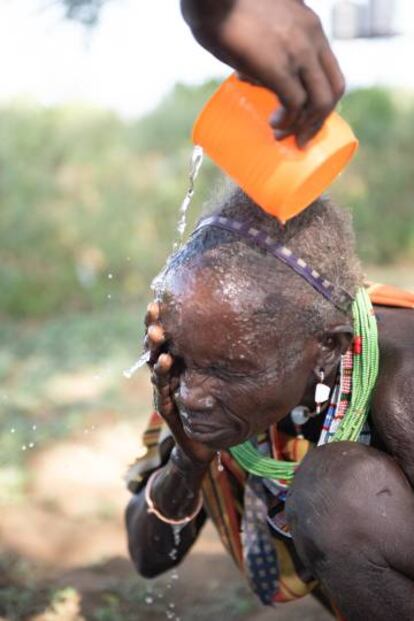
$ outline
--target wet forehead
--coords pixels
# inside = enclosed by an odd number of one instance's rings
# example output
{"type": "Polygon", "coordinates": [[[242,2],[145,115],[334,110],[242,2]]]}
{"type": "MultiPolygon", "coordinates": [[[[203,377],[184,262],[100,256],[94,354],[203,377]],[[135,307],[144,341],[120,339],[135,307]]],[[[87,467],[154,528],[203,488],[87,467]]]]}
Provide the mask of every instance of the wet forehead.
{"type": "Polygon", "coordinates": [[[259,304],[264,302],[260,291],[255,291],[252,283],[229,271],[222,272],[205,268],[182,270],[169,276],[166,280],[162,302],[162,319],[168,334],[186,349],[186,353],[217,358],[236,358],[254,356],[260,327],[256,318],[256,313],[259,304]]]}

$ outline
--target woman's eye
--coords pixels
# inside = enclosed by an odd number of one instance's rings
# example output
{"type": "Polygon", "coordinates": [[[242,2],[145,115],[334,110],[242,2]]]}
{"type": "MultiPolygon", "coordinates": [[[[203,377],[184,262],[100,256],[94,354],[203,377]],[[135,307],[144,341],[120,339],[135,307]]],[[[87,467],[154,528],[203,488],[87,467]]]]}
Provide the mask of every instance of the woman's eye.
{"type": "Polygon", "coordinates": [[[180,375],[185,371],[186,367],[185,361],[183,357],[177,356],[172,353],[172,355],[174,359],[174,369],[177,374],[180,375]]]}

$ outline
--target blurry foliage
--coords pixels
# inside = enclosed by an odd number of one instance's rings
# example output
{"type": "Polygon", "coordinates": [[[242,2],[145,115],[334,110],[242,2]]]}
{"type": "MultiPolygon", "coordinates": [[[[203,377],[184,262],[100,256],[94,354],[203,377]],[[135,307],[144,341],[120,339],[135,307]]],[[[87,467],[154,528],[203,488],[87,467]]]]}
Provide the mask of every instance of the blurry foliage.
{"type": "MultiPolygon", "coordinates": [[[[53,441],[62,440],[71,435],[84,433],[88,426],[102,423],[106,412],[113,423],[119,415],[125,420],[130,417],[137,421],[147,419],[148,404],[142,392],[138,401],[134,390],[129,390],[128,383],[122,376],[122,371],[130,366],[140,350],[143,337],[143,324],[144,308],[137,306],[130,310],[117,305],[114,309],[107,308],[91,313],[73,313],[69,316],[50,318],[39,323],[2,319],[0,326],[0,505],[18,502],[22,499],[29,483],[31,471],[24,467],[33,452],[53,441]],[[86,383],[96,388],[90,392],[83,392],[82,386],[86,383]],[[81,391],[77,393],[75,387],[81,383],[81,391]]],[[[141,381],[146,383],[146,375],[143,371],[141,381]]],[[[139,380],[136,376],[134,385],[136,390],[139,380]]]]}
{"type": "MultiPolygon", "coordinates": [[[[202,105],[217,85],[213,81],[197,87],[177,86],[152,113],[137,121],[123,121],[112,113],[78,108],[44,108],[18,104],[0,109],[0,314],[34,318],[75,310],[107,307],[109,298],[117,304],[130,300],[144,300],[150,298],[149,283],[162,265],[175,239],[178,208],[186,190],[188,163],[191,152],[190,135],[192,123],[202,105]]],[[[371,262],[390,262],[413,258],[414,252],[414,223],[412,207],[414,192],[414,98],[410,95],[393,95],[386,90],[371,89],[352,92],[342,103],[342,113],[351,123],[361,141],[360,154],[334,187],[332,193],[342,205],[353,207],[361,257],[371,262]]],[[[201,204],[220,175],[211,164],[205,164],[200,175],[191,216],[192,220],[199,213],[201,204]]]]}
{"type": "MultiPolygon", "coordinates": [[[[50,109],[16,106],[0,110],[0,279],[1,285],[0,312],[11,315],[33,317],[77,309],[88,309],[106,305],[109,297],[136,299],[143,295],[149,298],[149,282],[162,265],[175,238],[178,207],[186,191],[188,164],[191,152],[190,131],[195,114],[214,87],[213,83],[194,89],[180,86],[160,105],[171,121],[162,123],[159,110],[136,122],[125,122],[110,113],[72,108],[50,109]],[[174,106],[176,93],[178,111],[174,106]]],[[[204,196],[211,179],[212,167],[208,166],[199,186],[198,196],[204,196]]]]}
{"type": "Polygon", "coordinates": [[[341,112],[350,123],[360,141],[360,151],[348,170],[333,187],[332,194],[341,205],[349,207],[353,210],[355,227],[358,243],[358,252],[365,261],[378,264],[386,264],[414,260],[414,220],[413,213],[414,185],[414,96],[410,93],[393,92],[385,89],[373,88],[354,91],[343,100],[341,112]]]}

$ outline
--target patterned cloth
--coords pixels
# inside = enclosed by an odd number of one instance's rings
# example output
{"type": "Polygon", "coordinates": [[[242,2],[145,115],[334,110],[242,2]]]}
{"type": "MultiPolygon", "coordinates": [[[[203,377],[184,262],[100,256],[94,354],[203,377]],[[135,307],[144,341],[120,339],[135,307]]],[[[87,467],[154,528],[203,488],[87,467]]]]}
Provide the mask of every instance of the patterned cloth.
{"type": "Polygon", "coordinates": [[[244,563],[247,575],[253,590],[264,604],[270,605],[278,588],[278,562],[277,555],[272,542],[272,537],[267,521],[268,507],[264,485],[261,477],[251,475],[246,482],[244,496],[244,509],[242,521],[242,539],[244,563]]]}

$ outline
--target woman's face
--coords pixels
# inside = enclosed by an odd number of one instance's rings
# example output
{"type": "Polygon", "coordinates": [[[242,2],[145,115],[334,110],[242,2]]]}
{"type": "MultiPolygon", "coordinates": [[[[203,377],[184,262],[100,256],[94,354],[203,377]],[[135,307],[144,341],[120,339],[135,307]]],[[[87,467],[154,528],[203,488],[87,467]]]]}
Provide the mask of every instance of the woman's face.
{"type": "Polygon", "coordinates": [[[185,432],[191,438],[217,449],[237,445],[286,416],[292,408],[300,403],[312,375],[317,345],[314,339],[299,341],[288,317],[283,317],[282,307],[277,329],[271,327],[264,308],[266,293],[256,283],[248,282],[227,272],[219,275],[208,268],[192,267],[174,272],[167,276],[161,296],[161,320],[167,336],[167,346],[175,361],[175,373],[179,374],[179,387],[176,393],[176,401],[185,432]]]}

